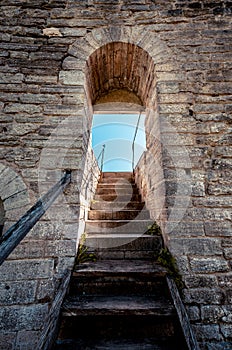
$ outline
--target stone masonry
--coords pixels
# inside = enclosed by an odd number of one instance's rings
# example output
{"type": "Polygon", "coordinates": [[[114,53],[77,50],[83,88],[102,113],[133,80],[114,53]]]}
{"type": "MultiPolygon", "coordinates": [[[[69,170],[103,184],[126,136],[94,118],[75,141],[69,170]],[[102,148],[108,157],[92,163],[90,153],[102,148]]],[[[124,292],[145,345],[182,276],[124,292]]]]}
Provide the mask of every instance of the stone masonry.
{"type": "Polygon", "coordinates": [[[152,218],[158,221],[162,229],[165,242],[175,257],[186,286],[182,296],[202,350],[219,350],[232,348],[232,292],[231,165],[232,57],[231,53],[232,31],[232,2],[228,0],[175,0],[171,1],[157,0],[1,0],[0,9],[0,182],[0,219],[4,218],[4,232],[23,215],[26,210],[61,177],[65,169],[72,169],[72,183],[0,268],[0,349],[36,349],[46,331],[51,314],[53,302],[66,271],[72,268],[80,235],[83,231],[85,217],[96,187],[99,171],[90,147],[91,141],[90,134],[94,103],[102,102],[111,93],[114,97],[110,102],[132,102],[145,109],[146,121],[147,150],[142,157],[135,171],[136,180],[152,218]],[[123,96],[124,101],[117,100],[115,96],[123,96]]]}

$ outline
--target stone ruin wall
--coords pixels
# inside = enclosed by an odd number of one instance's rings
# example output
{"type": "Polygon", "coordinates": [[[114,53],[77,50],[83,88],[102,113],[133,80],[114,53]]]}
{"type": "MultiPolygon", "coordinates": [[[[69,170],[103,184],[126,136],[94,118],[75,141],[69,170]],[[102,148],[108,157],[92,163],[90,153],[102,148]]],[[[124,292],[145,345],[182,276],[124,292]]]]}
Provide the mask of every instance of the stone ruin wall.
{"type": "MultiPolygon", "coordinates": [[[[85,162],[88,147],[92,113],[90,99],[85,83],[85,62],[94,51],[110,42],[130,42],[144,49],[154,60],[156,81],[153,104],[147,107],[147,139],[148,151],[140,161],[136,177],[151,214],[162,226],[166,243],[176,258],[185,282],[184,300],[194,329],[202,349],[223,349],[232,339],[232,282],[231,263],[232,259],[231,222],[231,95],[232,91],[231,54],[231,1],[152,1],[86,0],[79,2],[72,0],[2,0],[0,6],[1,33],[0,54],[0,139],[1,143],[0,160],[0,196],[4,206],[6,220],[4,230],[19,218],[36,200],[45,191],[60,178],[64,169],[72,169],[72,184],[1,267],[0,302],[1,307],[0,348],[9,349],[25,348],[32,349],[41,337],[41,332],[60,281],[66,269],[72,267],[77,243],[78,228],[77,216],[84,220],[80,199],[86,206],[82,170],[91,168],[91,162],[85,162]]],[[[94,186],[86,196],[91,199],[94,186]]],[[[91,183],[96,184],[97,172],[91,183]]]]}

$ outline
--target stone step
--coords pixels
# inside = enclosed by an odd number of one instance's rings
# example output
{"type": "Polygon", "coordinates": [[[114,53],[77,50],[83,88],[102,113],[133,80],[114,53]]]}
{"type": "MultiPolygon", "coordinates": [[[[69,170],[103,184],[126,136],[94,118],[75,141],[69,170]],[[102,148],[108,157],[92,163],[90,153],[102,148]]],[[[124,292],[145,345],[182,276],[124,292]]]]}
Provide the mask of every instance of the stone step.
{"type": "Polygon", "coordinates": [[[138,260],[142,259],[148,261],[154,259],[154,252],[152,251],[133,251],[121,250],[117,249],[115,250],[111,249],[111,250],[104,248],[92,251],[89,252],[93,252],[98,260],[105,260],[109,259],[109,260],[113,259],[118,260],[122,259],[127,260],[132,260],[130,259],[138,260]]]}
{"type": "Polygon", "coordinates": [[[81,296],[69,296],[66,300],[63,305],[62,312],[62,317],[87,316],[133,316],[147,316],[166,317],[175,316],[175,311],[174,307],[170,301],[165,298],[154,298],[154,296],[114,296],[107,296],[89,295],[81,296]]]}
{"type": "Polygon", "coordinates": [[[123,181],[120,181],[115,183],[111,183],[105,182],[107,183],[98,183],[97,188],[98,189],[104,189],[102,188],[107,189],[107,188],[110,189],[121,188],[121,189],[125,188],[125,189],[129,188],[133,188],[133,189],[137,188],[137,185],[134,183],[130,183],[132,182],[128,183],[127,181],[127,183],[123,181]]]}
{"type": "MultiPolygon", "coordinates": [[[[159,265],[147,261],[141,260],[138,262],[134,260],[123,261],[117,260],[99,261],[99,260],[94,263],[89,262],[75,266],[70,284],[69,295],[88,295],[92,294],[99,295],[143,295],[164,296],[166,288],[166,270],[159,265]]],[[[169,293],[166,298],[170,298],[169,293]]]]}
{"type": "Polygon", "coordinates": [[[96,200],[96,199],[91,202],[90,210],[104,210],[109,211],[113,210],[117,211],[129,209],[141,210],[144,208],[145,210],[145,204],[144,202],[136,201],[119,201],[109,202],[101,200],[96,200]]]}
{"type": "Polygon", "coordinates": [[[132,192],[134,196],[135,195],[139,195],[139,193],[138,188],[134,187],[133,188],[128,186],[126,187],[110,187],[104,188],[106,187],[97,188],[96,193],[96,195],[101,195],[102,198],[102,195],[116,196],[123,195],[128,196],[132,196],[132,192]]]}
{"type": "Polygon", "coordinates": [[[101,177],[101,181],[103,179],[109,178],[111,179],[115,178],[132,179],[134,178],[132,172],[103,172],[101,177]]]}
{"type": "Polygon", "coordinates": [[[142,251],[150,250],[154,252],[154,254],[159,252],[161,248],[162,242],[161,237],[156,235],[154,236],[144,234],[142,235],[134,233],[128,233],[124,232],[124,233],[120,232],[111,234],[112,233],[99,233],[95,232],[87,234],[85,244],[88,247],[96,249],[106,248],[116,250],[135,251],[133,250],[142,251]]]}
{"type": "Polygon", "coordinates": [[[87,220],[86,222],[85,231],[88,233],[96,232],[97,233],[113,233],[115,232],[117,234],[121,232],[139,233],[141,234],[145,233],[148,229],[149,226],[153,224],[154,221],[150,220],[137,220],[137,217],[136,220],[87,220]]]}
{"type": "Polygon", "coordinates": [[[141,199],[141,195],[140,194],[136,194],[130,193],[129,194],[125,193],[118,194],[118,193],[113,194],[107,193],[108,194],[103,194],[101,195],[97,194],[95,195],[94,200],[99,201],[103,201],[112,202],[116,200],[119,202],[120,202],[139,201],[140,203],[141,199]]]}
{"type": "Polygon", "coordinates": [[[122,177],[118,177],[114,176],[116,177],[111,177],[101,178],[99,182],[99,184],[109,184],[114,185],[118,183],[128,183],[135,184],[134,179],[131,177],[124,178],[122,177]]]}
{"type": "Polygon", "coordinates": [[[105,340],[107,339],[102,340],[98,339],[90,340],[82,340],[84,339],[76,340],[71,339],[65,340],[60,340],[58,341],[54,350],[72,350],[83,349],[94,350],[92,349],[99,350],[182,350],[183,348],[180,349],[180,344],[176,338],[168,337],[172,339],[165,339],[163,340],[155,338],[151,338],[139,340],[124,338],[125,339],[109,340],[105,340]]]}
{"type": "MultiPolygon", "coordinates": [[[[78,303],[76,308],[67,303],[67,311],[63,310],[63,316],[59,336],[59,342],[65,339],[70,340],[78,340],[82,339],[84,346],[79,349],[94,349],[100,340],[103,344],[107,342],[124,342],[124,339],[129,339],[135,343],[141,343],[146,339],[153,339],[157,342],[169,339],[173,341],[177,328],[178,322],[177,318],[174,314],[174,310],[172,306],[168,304],[165,308],[166,301],[157,301],[156,306],[149,308],[153,304],[147,300],[143,304],[142,300],[134,301],[132,307],[132,301],[128,298],[123,301],[119,299],[115,300],[114,315],[108,313],[108,307],[112,310],[112,300],[106,302],[104,298],[101,302],[97,303],[92,301],[86,305],[84,305],[89,315],[79,315],[78,303]],[[150,311],[150,315],[139,314],[144,311],[146,306],[150,311]],[[98,307],[101,303],[107,306],[99,312],[98,307]],[[128,316],[124,311],[124,306],[127,308],[128,316]]],[[[186,348],[182,346],[181,337],[177,337],[179,345],[178,350],[185,350],[186,348]]]]}
{"type": "Polygon", "coordinates": [[[154,261],[142,261],[144,260],[137,261],[133,260],[129,261],[121,261],[109,260],[107,261],[103,261],[89,262],[83,263],[79,265],[75,265],[73,273],[73,276],[83,276],[87,274],[90,276],[110,276],[114,274],[120,275],[129,274],[144,276],[145,275],[155,277],[159,276],[164,277],[167,273],[166,269],[154,261]]]}
{"type": "Polygon", "coordinates": [[[116,211],[110,210],[112,211],[98,210],[90,210],[88,214],[88,219],[91,220],[134,220],[138,215],[140,219],[149,220],[150,220],[150,214],[148,210],[143,210],[142,212],[138,210],[126,210],[116,211]]]}

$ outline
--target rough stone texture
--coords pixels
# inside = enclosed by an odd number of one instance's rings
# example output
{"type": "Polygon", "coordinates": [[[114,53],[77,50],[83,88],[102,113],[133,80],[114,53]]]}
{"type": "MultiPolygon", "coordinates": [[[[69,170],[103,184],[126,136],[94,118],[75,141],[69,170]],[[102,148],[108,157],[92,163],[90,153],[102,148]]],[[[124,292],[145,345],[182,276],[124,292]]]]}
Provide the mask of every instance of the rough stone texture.
{"type": "Polygon", "coordinates": [[[4,207],[6,220],[4,230],[17,220],[40,195],[48,190],[60,177],[65,167],[73,170],[71,185],[1,268],[10,276],[9,287],[3,294],[5,299],[1,303],[5,328],[1,330],[0,342],[7,349],[34,348],[42,328],[41,315],[46,318],[49,306],[46,301],[52,298],[65,270],[72,266],[78,237],[84,226],[85,209],[94,189],[94,176],[89,194],[85,195],[85,185],[81,186],[84,168],[87,180],[92,165],[85,165],[85,157],[88,150],[92,111],[91,104],[103,93],[116,89],[127,89],[138,95],[146,109],[147,150],[136,169],[137,182],[153,218],[158,220],[163,230],[165,241],[175,256],[186,283],[185,303],[200,308],[208,305],[210,311],[206,312],[191,311],[192,320],[203,349],[227,349],[230,345],[232,319],[227,315],[220,317],[213,316],[219,307],[226,308],[232,304],[231,289],[231,179],[231,66],[231,2],[222,0],[216,1],[133,1],[95,0],[91,1],[59,0],[54,1],[34,0],[29,1],[2,0],[0,7],[0,29],[1,33],[0,54],[0,161],[7,170],[8,187],[0,167],[0,195],[4,207]],[[17,294],[12,288],[17,289],[19,278],[24,281],[24,287],[33,286],[30,294],[17,294]],[[34,304],[18,305],[18,300],[24,295],[30,299],[36,297],[34,304]],[[21,191],[18,182],[10,178],[12,171],[21,179],[24,187],[21,191]],[[129,78],[123,79],[128,62],[132,63],[129,78]],[[41,290],[51,280],[49,296],[41,290]],[[32,263],[37,260],[42,265],[32,277],[36,267],[32,263]],[[55,37],[49,34],[48,28],[55,28],[55,37]],[[104,68],[107,62],[116,62],[113,67],[104,68]],[[50,267],[44,270],[44,264],[51,260],[50,267]],[[33,289],[37,283],[36,296],[33,289]],[[86,80],[90,75],[92,82],[86,80]]]}

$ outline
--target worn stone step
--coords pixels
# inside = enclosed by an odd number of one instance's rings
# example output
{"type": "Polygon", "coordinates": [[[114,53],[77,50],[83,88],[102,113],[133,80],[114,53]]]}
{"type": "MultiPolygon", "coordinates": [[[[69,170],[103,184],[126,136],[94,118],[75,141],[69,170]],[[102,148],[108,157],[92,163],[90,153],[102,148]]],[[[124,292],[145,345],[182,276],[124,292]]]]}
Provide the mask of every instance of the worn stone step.
{"type": "Polygon", "coordinates": [[[118,193],[112,194],[108,194],[108,193],[106,194],[100,194],[102,195],[97,194],[95,195],[94,200],[101,201],[106,201],[111,202],[116,200],[121,202],[126,201],[124,202],[135,201],[141,201],[141,195],[139,194],[128,193],[130,194],[123,193],[119,194],[118,193]]]}
{"type": "Polygon", "coordinates": [[[180,344],[177,339],[173,337],[174,338],[168,337],[172,339],[161,340],[156,338],[150,338],[141,340],[129,339],[128,338],[115,340],[105,340],[107,339],[102,340],[98,339],[90,340],[85,340],[81,339],[77,340],[70,339],[66,340],[61,340],[57,341],[56,348],[55,346],[54,350],[80,350],[84,349],[93,350],[93,349],[98,350],[183,350],[183,348],[180,349],[180,344]]]}
{"type": "Polygon", "coordinates": [[[147,261],[154,259],[154,252],[152,251],[131,251],[123,250],[115,249],[117,250],[110,249],[112,250],[102,248],[102,249],[95,250],[94,253],[95,254],[97,259],[102,260],[113,259],[117,260],[115,259],[121,260],[119,259],[129,260],[133,259],[137,260],[144,259],[149,260],[147,261]]]}
{"type": "Polygon", "coordinates": [[[151,220],[138,220],[136,217],[136,220],[87,220],[86,222],[85,231],[88,233],[96,232],[97,233],[115,233],[117,234],[121,232],[139,233],[141,234],[145,233],[148,229],[149,226],[152,225],[153,221],[151,220]]]}
{"type": "Polygon", "coordinates": [[[162,245],[162,241],[161,237],[157,235],[153,236],[144,234],[120,232],[111,234],[112,233],[100,233],[94,232],[87,235],[85,243],[86,246],[92,248],[96,250],[103,248],[111,249],[115,250],[134,251],[146,251],[148,250],[153,251],[154,255],[160,251],[162,245]]]}
{"type": "Polygon", "coordinates": [[[87,276],[76,278],[73,277],[70,285],[69,296],[78,295],[120,295],[145,295],[143,296],[152,295],[158,297],[164,296],[166,292],[164,292],[166,287],[165,281],[163,277],[157,277],[152,280],[149,280],[146,275],[142,277],[138,276],[122,275],[124,276],[111,275],[113,276],[97,276],[89,277],[87,276]]]}
{"type": "Polygon", "coordinates": [[[118,296],[97,296],[93,295],[81,296],[69,296],[63,304],[62,313],[63,317],[84,316],[122,316],[126,315],[135,316],[147,316],[166,317],[175,316],[175,311],[174,307],[170,301],[166,298],[154,298],[154,296],[126,296],[122,295],[118,296]]]}
{"type": "Polygon", "coordinates": [[[88,219],[91,220],[134,220],[138,215],[140,219],[149,220],[150,220],[150,214],[148,210],[143,210],[142,212],[139,210],[124,210],[116,211],[110,210],[112,211],[98,210],[90,210],[88,214],[88,219]]]}
{"type": "MultiPolygon", "coordinates": [[[[151,262],[143,261],[138,262],[134,260],[128,260],[125,264],[125,261],[116,260],[100,261],[99,260],[94,263],[86,263],[74,266],[74,269],[70,285],[69,294],[72,295],[92,294],[99,295],[147,295],[164,296],[167,289],[166,278],[165,280],[166,270],[159,265],[155,265],[151,262]]],[[[168,293],[167,297],[171,298],[168,293]]]]}
{"type": "Polygon", "coordinates": [[[116,196],[124,195],[125,196],[131,196],[133,192],[133,195],[139,195],[139,191],[138,188],[134,187],[135,188],[130,187],[126,186],[128,187],[113,187],[101,188],[97,188],[96,193],[96,195],[100,195],[102,197],[103,195],[116,196]]]}
{"type": "Polygon", "coordinates": [[[97,188],[98,189],[113,189],[117,188],[126,189],[130,188],[134,189],[137,188],[137,185],[134,183],[122,181],[121,180],[115,183],[108,183],[110,182],[102,183],[98,183],[97,188]]]}
{"type": "Polygon", "coordinates": [[[154,261],[147,262],[142,260],[138,261],[133,260],[127,261],[121,261],[109,260],[107,261],[86,262],[79,265],[75,265],[73,273],[73,276],[82,276],[87,274],[90,276],[110,276],[113,274],[121,275],[128,274],[148,276],[162,276],[162,277],[166,275],[166,269],[154,261]]]}
{"type": "Polygon", "coordinates": [[[135,184],[134,180],[133,178],[128,176],[129,177],[124,178],[119,176],[118,177],[114,176],[115,177],[109,177],[101,178],[99,182],[99,184],[114,184],[123,182],[126,183],[126,182],[129,183],[135,184]]]}
{"type": "MultiPolygon", "coordinates": [[[[161,341],[165,338],[173,339],[174,334],[177,328],[178,322],[177,317],[175,316],[171,306],[168,313],[164,311],[164,315],[162,311],[163,307],[158,308],[157,304],[157,310],[153,309],[153,315],[134,315],[133,313],[129,315],[105,315],[107,314],[101,315],[100,314],[94,315],[75,315],[75,312],[71,314],[71,309],[67,312],[67,316],[63,316],[59,336],[59,340],[66,339],[83,339],[83,341],[87,340],[95,346],[100,341],[106,342],[107,341],[123,341],[123,339],[133,339],[134,343],[143,341],[144,339],[151,338],[157,338],[161,341]]],[[[181,346],[181,338],[179,338],[179,348],[177,349],[185,350],[185,348],[181,346]]],[[[130,311],[134,311],[132,307],[130,311]]],[[[85,347],[82,349],[89,349],[85,347]]],[[[128,299],[124,302],[127,303],[128,299]]],[[[141,304],[141,309],[143,308],[141,304]]]]}
{"type": "Polygon", "coordinates": [[[113,211],[111,210],[117,211],[129,209],[141,210],[144,208],[145,210],[145,203],[140,201],[122,201],[116,200],[118,201],[109,202],[102,200],[98,200],[94,199],[91,203],[90,209],[100,210],[113,211]]]}
{"type": "Polygon", "coordinates": [[[103,172],[101,177],[101,181],[103,179],[109,178],[111,179],[118,178],[129,179],[133,179],[134,177],[133,178],[133,173],[131,172],[103,172]]]}

